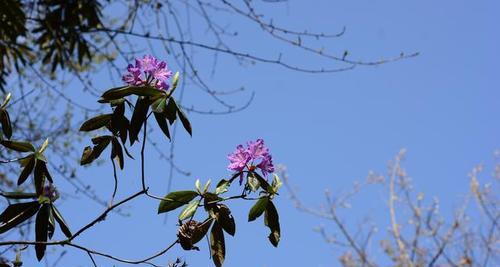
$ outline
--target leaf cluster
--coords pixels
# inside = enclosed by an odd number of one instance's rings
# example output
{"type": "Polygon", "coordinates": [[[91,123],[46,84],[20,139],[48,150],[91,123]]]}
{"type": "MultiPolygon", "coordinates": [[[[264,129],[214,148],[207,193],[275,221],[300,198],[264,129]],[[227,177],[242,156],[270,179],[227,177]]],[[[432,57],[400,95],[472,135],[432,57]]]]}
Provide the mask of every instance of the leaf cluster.
{"type": "Polygon", "coordinates": [[[177,209],[183,207],[178,216],[180,226],[178,232],[179,241],[182,247],[186,250],[199,250],[194,245],[200,241],[203,237],[209,233],[212,260],[217,267],[222,266],[226,256],[225,241],[224,233],[234,236],[236,232],[236,223],[229,207],[224,202],[235,199],[253,200],[247,195],[260,189],[259,196],[250,210],[248,214],[248,222],[253,221],[264,214],[264,224],[270,229],[270,233],[268,237],[272,245],[276,247],[280,240],[280,229],[279,216],[276,208],[272,201],[282,183],[279,177],[275,174],[271,185],[265,179],[257,173],[253,171],[247,171],[247,180],[243,194],[224,198],[221,195],[228,192],[229,188],[236,178],[244,174],[244,172],[235,173],[229,180],[222,179],[217,183],[216,188],[212,191],[209,190],[211,182],[210,179],[202,189],[199,179],[195,184],[195,190],[187,190],[171,192],[162,199],[158,207],[158,214],[169,212],[177,209]],[[207,217],[200,223],[194,219],[199,207],[203,207],[207,217]]]}
{"type": "Polygon", "coordinates": [[[11,124],[6,108],[10,98],[10,94],[8,94],[4,102],[0,108],[0,114],[4,114],[2,118],[2,131],[4,136],[8,138],[0,140],[0,144],[4,147],[14,152],[24,154],[23,156],[13,162],[18,161],[21,167],[21,171],[17,183],[18,187],[23,184],[33,175],[33,183],[36,191],[32,193],[22,192],[1,192],[0,195],[10,200],[18,201],[27,200],[32,200],[25,202],[20,202],[8,205],[6,209],[0,214],[0,235],[21,224],[31,218],[35,216],[35,231],[36,243],[35,247],[37,259],[40,261],[45,255],[46,246],[45,242],[53,237],[56,221],[65,236],[70,238],[72,235],[66,222],[54,204],[54,202],[57,198],[57,193],[53,187],[53,179],[47,167],[47,160],[44,153],[48,146],[48,139],[43,143],[39,149],[35,149],[35,146],[29,142],[23,141],[8,140],[12,135],[12,129],[5,127],[11,124]]]}

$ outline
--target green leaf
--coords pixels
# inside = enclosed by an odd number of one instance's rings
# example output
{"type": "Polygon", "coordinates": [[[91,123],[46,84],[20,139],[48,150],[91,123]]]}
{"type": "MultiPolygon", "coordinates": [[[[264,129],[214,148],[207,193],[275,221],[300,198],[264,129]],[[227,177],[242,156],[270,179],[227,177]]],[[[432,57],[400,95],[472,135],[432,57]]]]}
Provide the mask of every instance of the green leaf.
{"type": "Polygon", "coordinates": [[[122,119],[119,124],[119,135],[122,142],[124,144],[126,143],[128,134],[128,131],[130,124],[129,120],[125,117],[122,117],[122,119]]]}
{"type": "Polygon", "coordinates": [[[5,98],[1,106],[2,109],[4,109],[8,104],[12,96],[12,94],[10,93],[8,93],[5,98]]]}
{"type": "Polygon", "coordinates": [[[270,241],[273,246],[277,247],[280,240],[280,229],[279,216],[277,210],[272,201],[268,201],[265,212],[264,221],[265,225],[268,226],[271,232],[268,237],[270,241]]]}
{"type": "Polygon", "coordinates": [[[179,77],[179,72],[176,72],[172,80],[172,84],[171,89],[172,92],[175,90],[178,85],[179,77]]]}
{"type": "Polygon", "coordinates": [[[37,242],[45,242],[47,241],[49,218],[49,208],[50,208],[48,204],[43,204],[45,205],[42,205],[36,217],[35,224],[35,234],[37,243],[35,244],[35,248],[36,254],[38,261],[41,261],[45,253],[46,248],[46,244],[37,242]]]}
{"type": "Polygon", "coordinates": [[[41,161],[40,160],[41,164],[40,162],[41,166],[41,169],[44,175],[48,180],[51,183],[53,183],[53,181],[52,177],[49,172],[47,166],[47,164],[45,162],[41,161]]]}
{"type": "Polygon", "coordinates": [[[35,152],[34,155],[36,159],[44,162],[48,162],[47,161],[46,157],[42,154],[38,152],[35,152]]]}
{"type": "Polygon", "coordinates": [[[11,138],[12,134],[12,127],[10,118],[9,114],[6,110],[2,109],[0,109],[0,122],[2,126],[2,130],[5,136],[9,139],[11,138]]]}
{"type": "Polygon", "coordinates": [[[164,112],[166,108],[166,99],[165,97],[161,97],[154,101],[151,106],[153,112],[156,113],[160,113],[160,114],[164,112]]]}
{"type": "MultiPolygon", "coordinates": [[[[252,172],[253,176],[255,176],[259,182],[261,188],[262,187],[265,191],[270,192],[268,191],[272,188],[271,187],[267,181],[260,175],[257,172],[253,171],[252,172]]],[[[272,193],[271,191],[270,193],[272,193]]]]}
{"type": "Polygon", "coordinates": [[[131,120],[129,130],[129,137],[131,146],[135,141],[139,140],[138,139],[138,135],[146,119],[147,114],[149,107],[149,100],[141,97],[137,99],[137,100],[133,114],[131,120]]]}
{"type": "Polygon", "coordinates": [[[194,215],[197,209],[200,202],[199,200],[195,200],[190,203],[184,209],[179,215],[179,220],[184,220],[194,215]]]}
{"type": "Polygon", "coordinates": [[[16,141],[2,140],[0,143],[1,144],[5,147],[19,152],[35,152],[35,150],[34,146],[30,143],[28,142],[16,141]]]}
{"type": "Polygon", "coordinates": [[[207,192],[203,194],[204,200],[204,207],[206,211],[208,211],[211,216],[215,218],[215,213],[217,210],[217,202],[223,199],[214,193],[208,192],[207,192]]]}
{"type": "Polygon", "coordinates": [[[248,172],[247,179],[247,183],[248,187],[253,191],[251,192],[256,192],[259,188],[260,184],[259,179],[255,176],[253,172],[249,173],[248,172]]]}
{"type": "Polygon", "coordinates": [[[123,169],[124,167],[124,158],[123,149],[121,145],[117,139],[113,137],[112,142],[112,151],[111,158],[112,160],[117,159],[120,169],[123,169]]]}
{"type": "Polygon", "coordinates": [[[111,89],[103,93],[102,98],[103,99],[107,101],[109,101],[125,97],[133,94],[139,96],[152,96],[150,97],[159,96],[165,93],[153,87],[147,86],[128,86],[126,87],[120,87],[111,89]]]}
{"type": "Polygon", "coordinates": [[[251,209],[248,216],[248,222],[253,221],[262,215],[266,208],[267,204],[269,201],[269,199],[264,197],[265,198],[260,198],[251,209]]]}
{"type": "Polygon", "coordinates": [[[233,174],[233,175],[229,180],[230,184],[231,183],[238,177],[242,177],[243,172],[241,171],[239,172],[237,172],[233,174]]]}
{"type": "Polygon", "coordinates": [[[210,218],[199,224],[195,231],[193,232],[192,237],[192,243],[193,245],[200,241],[208,232],[212,223],[214,220],[211,218],[210,218]]]}
{"type": "Polygon", "coordinates": [[[45,178],[45,175],[43,166],[44,162],[38,160],[35,162],[34,173],[34,178],[35,188],[38,196],[42,195],[43,191],[43,187],[45,178]]]}
{"type": "Polygon", "coordinates": [[[232,236],[236,235],[235,234],[235,229],[236,227],[234,218],[231,213],[230,209],[225,205],[223,204],[219,204],[218,206],[218,210],[216,214],[216,217],[217,221],[226,232],[232,236]]]}
{"type": "Polygon", "coordinates": [[[165,117],[164,118],[164,114],[157,113],[153,113],[154,116],[158,124],[158,125],[166,137],[170,140],[171,140],[170,132],[169,131],[168,124],[165,117]]]}
{"type": "Polygon", "coordinates": [[[49,139],[47,138],[42,145],[39,150],[38,153],[40,153],[40,154],[44,152],[48,146],[49,142],[49,139]]]}
{"type": "Polygon", "coordinates": [[[181,107],[177,107],[177,112],[178,116],[180,119],[183,126],[188,133],[192,136],[192,127],[186,115],[180,108],[181,107]]]}
{"type": "Polygon", "coordinates": [[[219,195],[220,194],[227,192],[229,187],[231,183],[228,181],[224,179],[223,179],[219,181],[216,187],[215,194],[219,195]]]}
{"type": "Polygon", "coordinates": [[[87,132],[91,131],[107,126],[111,121],[113,115],[111,114],[104,114],[92,118],[84,122],[81,126],[79,130],[82,131],[87,132]]]}
{"type": "Polygon", "coordinates": [[[67,224],[62,216],[58,210],[54,205],[51,205],[51,208],[54,216],[61,229],[61,230],[67,238],[69,238],[73,235],[72,234],[67,224]]]}
{"type": "Polygon", "coordinates": [[[203,194],[207,192],[211,184],[211,179],[209,179],[204,186],[203,192],[202,192],[203,194]]]}
{"type": "Polygon", "coordinates": [[[115,134],[122,129],[123,125],[122,126],[122,122],[124,119],[125,106],[124,102],[117,104],[112,114],[111,125],[111,129],[110,129],[113,134],[115,134]]]}
{"type": "Polygon", "coordinates": [[[29,208],[35,203],[37,203],[35,200],[31,202],[17,203],[9,205],[0,215],[0,222],[5,223],[14,218],[24,211],[29,208]]]}
{"type": "Polygon", "coordinates": [[[51,206],[52,205],[46,205],[49,207],[48,210],[49,215],[48,218],[48,238],[49,240],[52,239],[53,235],[55,231],[55,221],[53,213],[51,206]]]}
{"type": "Polygon", "coordinates": [[[212,256],[213,261],[216,267],[221,267],[225,259],[225,244],[224,235],[221,227],[218,223],[217,221],[213,224],[210,236],[210,244],[212,256]]]}
{"type": "Polygon", "coordinates": [[[2,234],[9,230],[28,219],[32,217],[38,210],[40,206],[37,200],[32,202],[15,204],[8,207],[6,211],[0,215],[0,220],[5,223],[0,226],[0,234],[2,234]],[[16,207],[17,211],[18,212],[13,212],[12,210],[8,211],[9,207],[20,204],[24,204],[21,209],[17,209],[20,207],[16,207]]]}
{"type": "Polygon", "coordinates": [[[83,152],[82,155],[80,162],[81,165],[85,165],[90,163],[95,159],[91,156],[93,155],[93,151],[91,147],[90,146],[86,146],[88,147],[85,147],[83,152]]]}
{"type": "Polygon", "coordinates": [[[198,196],[198,193],[194,191],[175,191],[177,192],[172,192],[165,196],[163,200],[161,200],[161,201],[158,208],[158,214],[170,211],[175,209],[186,204],[187,204],[197,196],[198,196]]]}
{"type": "Polygon", "coordinates": [[[1,195],[6,198],[11,199],[33,199],[37,198],[37,197],[36,193],[15,192],[14,192],[2,192],[1,195]]]}
{"type": "Polygon", "coordinates": [[[169,100],[167,104],[164,112],[165,116],[169,121],[170,124],[173,124],[177,117],[177,105],[174,99],[173,98],[169,98],[169,100]]]}
{"type": "Polygon", "coordinates": [[[198,178],[195,182],[195,188],[197,189],[198,193],[201,193],[201,186],[200,181],[198,178]]]}
{"type": "Polygon", "coordinates": [[[271,185],[273,189],[274,193],[278,192],[278,190],[282,185],[283,184],[280,178],[277,174],[273,174],[273,180],[271,185]]]}
{"type": "Polygon", "coordinates": [[[28,160],[26,165],[22,171],[19,177],[17,182],[18,186],[24,183],[29,176],[32,172],[35,166],[36,161],[34,157],[32,156],[30,156],[28,160]]]}
{"type": "Polygon", "coordinates": [[[95,145],[92,150],[92,160],[99,158],[102,153],[107,147],[110,143],[113,138],[113,136],[106,135],[104,136],[99,136],[92,139],[92,141],[95,145]]]}

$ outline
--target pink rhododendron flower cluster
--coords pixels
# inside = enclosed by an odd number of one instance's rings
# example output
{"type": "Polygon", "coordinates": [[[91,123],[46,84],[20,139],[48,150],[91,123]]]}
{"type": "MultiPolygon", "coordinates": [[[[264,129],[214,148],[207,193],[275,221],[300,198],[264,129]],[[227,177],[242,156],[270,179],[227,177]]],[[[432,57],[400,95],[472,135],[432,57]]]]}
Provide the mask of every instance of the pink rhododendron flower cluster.
{"type": "Polygon", "coordinates": [[[263,175],[266,176],[270,173],[274,172],[274,166],[272,162],[272,157],[267,147],[265,147],[263,139],[258,139],[255,141],[248,141],[246,148],[242,145],[238,145],[233,153],[228,155],[228,159],[230,160],[230,164],[228,166],[228,170],[236,171],[237,172],[241,172],[248,168],[249,172],[259,168],[263,175]]]}
{"type": "Polygon", "coordinates": [[[169,87],[168,80],[173,74],[171,70],[169,70],[165,61],[160,61],[156,58],[150,55],[146,55],[141,59],[135,59],[135,65],[129,64],[127,68],[128,73],[122,76],[122,80],[126,83],[134,86],[149,85],[161,90],[168,90],[169,87]]]}

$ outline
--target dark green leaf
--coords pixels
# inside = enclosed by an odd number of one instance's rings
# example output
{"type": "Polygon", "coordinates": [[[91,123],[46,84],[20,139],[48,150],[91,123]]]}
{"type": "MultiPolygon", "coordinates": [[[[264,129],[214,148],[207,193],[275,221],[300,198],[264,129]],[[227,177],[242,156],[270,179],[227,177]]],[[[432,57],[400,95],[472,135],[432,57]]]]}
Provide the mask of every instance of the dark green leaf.
{"type": "Polygon", "coordinates": [[[12,134],[12,129],[10,117],[8,113],[5,109],[0,109],[0,122],[2,126],[2,130],[5,136],[9,139],[11,138],[12,134]]]}
{"type": "Polygon", "coordinates": [[[217,223],[219,222],[215,221],[212,227],[212,228],[210,236],[210,242],[212,257],[214,263],[216,267],[221,267],[225,259],[225,244],[224,235],[221,226],[217,223]]]}
{"type": "Polygon", "coordinates": [[[35,162],[36,162],[35,158],[32,156],[30,156],[28,160],[26,165],[22,171],[18,179],[17,184],[19,185],[23,184],[32,172],[35,166],[35,162]]]}
{"type": "Polygon", "coordinates": [[[53,183],[53,181],[52,177],[49,172],[47,166],[48,165],[44,162],[42,161],[38,161],[40,162],[42,171],[45,176],[50,183],[53,183]]]}
{"type": "Polygon", "coordinates": [[[90,119],[84,122],[81,126],[79,130],[81,131],[85,131],[86,132],[95,130],[106,126],[110,123],[112,118],[112,114],[103,114],[105,115],[100,115],[90,119]]]}
{"type": "Polygon", "coordinates": [[[113,139],[112,140],[112,152],[111,159],[113,160],[116,158],[118,161],[120,169],[123,169],[124,167],[124,156],[122,147],[118,140],[115,138],[113,139]]]}
{"type": "Polygon", "coordinates": [[[85,147],[83,152],[82,155],[80,162],[81,165],[85,165],[90,163],[95,159],[91,156],[93,156],[93,151],[91,147],[90,146],[86,146],[88,147],[85,147]]]}
{"type": "Polygon", "coordinates": [[[268,237],[270,241],[273,246],[277,247],[280,240],[280,231],[279,216],[275,206],[274,205],[272,201],[269,201],[266,208],[264,218],[265,225],[268,226],[271,232],[268,237]]]}
{"type": "Polygon", "coordinates": [[[44,204],[40,209],[36,217],[35,226],[35,234],[37,243],[35,245],[36,254],[38,261],[41,261],[45,253],[46,248],[46,244],[37,242],[46,242],[47,240],[48,231],[49,217],[49,208],[50,208],[48,204],[44,204]]]}
{"type": "MultiPolygon", "coordinates": [[[[9,219],[5,220],[1,220],[5,223],[0,226],[0,234],[2,234],[9,230],[28,219],[34,215],[38,210],[40,206],[37,200],[32,202],[24,203],[22,204],[26,204],[23,209],[19,211],[19,212],[9,219]]],[[[7,217],[7,214],[4,215],[5,211],[0,216],[0,218],[7,217]]]]}
{"type": "Polygon", "coordinates": [[[42,154],[38,152],[37,151],[34,155],[36,159],[44,162],[48,162],[47,161],[46,157],[42,154]]]}
{"type": "Polygon", "coordinates": [[[198,196],[198,193],[194,191],[175,191],[177,192],[172,192],[165,196],[164,198],[165,199],[160,202],[160,204],[158,208],[158,214],[170,211],[175,209],[186,204],[187,204],[197,196],[198,196]]]}
{"type": "Polygon", "coordinates": [[[200,241],[207,233],[210,228],[211,225],[214,220],[211,218],[210,218],[199,224],[195,231],[193,232],[192,239],[192,243],[193,245],[200,241]]]}
{"type": "Polygon", "coordinates": [[[171,140],[171,137],[169,131],[168,124],[166,120],[166,119],[163,114],[158,113],[154,113],[154,116],[158,124],[158,125],[162,131],[169,140],[171,140]]]}
{"type": "Polygon", "coordinates": [[[128,96],[124,93],[128,91],[124,90],[126,91],[122,90],[125,89],[130,88],[127,86],[122,86],[118,87],[112,88],[104,92],[101,96],[104,99],[110,99],[107,101],[118,99],[124,97],[120,97],[120,94],[125,94],[124,96],[128,96]]]}
{"type": "Polygon", "coordinates": [[[223,199],[214,193],[208,192],[207,192],[203,194],[204,200],[204,206],[205,210],[209,212],[210,215],[214,218],[216,217],[217,207],[217,202],[223,199]]]}
{"type": "Polygon", "coordinates": [[[6,223],[7,222],[17,216],[21,213],[29,208],[35,203],[38,203],[35,201],[31,202],[17,203],[9,205],[0,215],[0,222],[6,223]]]}
{"type": "Polygon", "coordinates": [[[34,193],[15,192],[4,192],[0,194],[9,199],[32,199],[37,198],[37,195],[34,193]]]}
{"type": "Polygon", "coordinates": [[[229,180],[230,183],[234,181],[237,177],[242,177],[243,172],[236,172],[238,173],[234,173],[233,175],[229,180]]]}
{"type": "Polygon", "coordinates": [[[178,108],[177,111],[178,116],[180,119],[183,125],[183,126],[188,133],[192,136],[192,127],[186,115],[181,109],[180,107],[176,107],[178,108]]]}
{"type": "Polygon", "coordinates": [[[168,119],[170,124],[173,124],[177,117],[177,108],[178,110],[175,100],[172,98],[170,98],[166,106],[165,111],[164,113],[166,118],[168,119]]]}
{"type": "Polygon", "coordinates": [[[122,119],[119,124],[119,135],[121,140],[123,144],[125,144],[127,140],[128,129],[129,129],[130,124],[129,120],[125,117],[122,117],[122,119]]]}
{"type": "Polygon", "coordinates": [[[179,214],[179,220],[184,220],[194,215],[197,209],[200,202],[199,200],[194,200],[185,207],[183,211],[179,214]]]}
{"type": "MultiPolygon", "coordinates": [[[[257,172],[253,171],[252,170],[252,174],[258,179],[260,185],[264,190],[269,192],[270,189],[272,189],[267,181],[260,175],[257,172]]],[[[272,193],[271,191],[270,193],[272,193]]]]}
{"type": "Polygon", "coordinates": [[[163,92],[155,88],[147,86],[127,86],[129,87],[114,88],[107,91],[103,93],[102,98],[107,101],[113,100],[125,97],[134,94],[134,95],[143,96],[159,96],[163,94],[163,92]]]}
{"type": "Polygon", "coordinates": [[[156,113],[162,113],[165,111],[166,107],[166,99],[165,97],[161,97],[154,101],[151,106],[153,112],[156,113]]]}
{"type": "Polygon", "coordinates": [[[150,105],[149,104],[149,100],[145,98],[141,97],[140,96],[137,100],[133,114],[131,120],[129,130],[129,137],[131,146],[135,141],[139,140],[138,139],[138,135],[146,119],[147,113],[150,105]]]}
{"type": "Polygon", "coordinates": [[[230,209],[225,205],[223,204],[219,204],[218,207],[218,211],[216,215],[217,221],[226,232],[232,236],[234,236],[235,232],[235,222],[234,218],[231,213],[230,209]]]}
{"type": "Polygon", "coordinates": [[[43,187],[45,178],[45,174],[44,174],[42,165],[46,163],[43,162],[38,160],[35,163],[34,172],[34,176],[35,188],[38,196],[42,195],[43,191],[43,187]]]}
{"type": "Polygon", "coordinates": [[[49,206],[48,211],[49,214],[48,219],[49,217],[48,224],[48,238],[49,240],[52,239],[53,235],[55,231],[55,221],[53,212],[51,206],[53,205],[47,205],[49,206]]]}
{"type": "Polygon", "coordinates": [[[20,152],[35,152],[35,150],[34,146],[30,143],[29,142],[15,141],[2,140],[0,143],[1,144],[7,148],[20,152]]]}
{"type": "Polygon", "coordinates": [[[58,210],[54,205],[51,205],[51,208],[53,212],[53,214],[61,230],[67,238],[70,238],[72,235],[71,231],[70,231],[68,226],[64,219],[58,210]]]}
{"type": "Polygon", "coordinates": [[[254,205],[251,209],[248,216],[248,221],[253,221],[257,218],[260,217],[265,210],[268,202],[270,200],[267,198],[260,198],[254,205]]]}
{"type": "Polygon", "coordinates": [[[110,136],[106,135],[107,136],[100,136],[92,139],[92,141],[95,145],[92,150],[92,159],[94,160],[98,158],[110,143],[113,138],[114,137],[110,136]]]}
{"type": "Polygon", "coordinates": [[[124,118],[125,106],[126,105],[122,102],[116,106],[113,112],[111,122],[111,132],[113,132],[115,134],[119,131],[121,130],[121,124],[124,118]]]}

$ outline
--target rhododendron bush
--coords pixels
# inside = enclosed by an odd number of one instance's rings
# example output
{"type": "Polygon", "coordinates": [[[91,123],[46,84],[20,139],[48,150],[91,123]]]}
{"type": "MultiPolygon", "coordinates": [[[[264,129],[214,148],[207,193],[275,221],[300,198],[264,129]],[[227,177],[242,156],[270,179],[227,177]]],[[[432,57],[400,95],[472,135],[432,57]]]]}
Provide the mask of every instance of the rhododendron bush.
{"type": "MultiPolygon", "coordinates": [[[[198,179],[192,188],[168,193],[164,196],[151,195],[145,175],[146,171],[144,166],[147,135],[147,128],[153,120],[167,139],[171,140],[170,127],[179,121],[190,136],[193,132],[191,123],[173,96],[178,84],[179,73],[173,74],[165,61],[161,61],[149,54],[129,65],[122,79],[126,85],[105,91],[97,102],[109,106],[111,112],[104,114],[97,114],[83,123],[79,130],[83,132],[89,132],[93,137],[89,140],[91,144],[83,148],[80,165],[91,165],[98,159],[109,158],[112,163],[114,176],[114,188],[109,207],[100,215],[80,229],[74,229],[71,225],[71,218],[64,217],[57,208],[59,194],[56,188],[58,177],[51,174],[50,159],[43,153],[50,144],[48,138],[41,146],[17,139],[16,132],[12,127],[8,112],[11,95],[7,96],[0,109],[0,115],[3,136],[0,142],[5,148],[19,154],[18,158],[8,160],[2,163],[20,164],[18,186],[27,183],[32,184],[33,192],[2,192],[1,195],[9,200],[10,205],[0,214],[0,234],[5,234],[34,216],[34,241],[5,241],[2,245],[23,245],[34,248],[39,261],[44,258],[48,246],[67,246],[87,252],[91,255],[105,257],[122,263],[149,264],[151,260],[162,255],[175,245],[179,245],[186,250],[198,250],[197,244],[204,236],[209,235],[211,256],[215,266],[222,266],[226,256],[225,243],[226,235],[234,236],[236,232],[236,221],[229,206],[229,201],[246,200],[255,202],[248,214],[248,221],[253,221],[262,216],[265,226],[269,228],[269,242],[276,247],[280,240],[280,226],[278,213],[273,202],[281,185],[280,178],[276,175],[270,151],[262,139],[250,140],[245,145],[238,145],[233,153],[229,154],[227,169],[231,172],[228,178],[216,182],[214,187],[209,179],[203,186],[198,179]],[[172,245],[160,253],[146,259],[131,262],[77,244],[78,237],[83,233],[104,219],[110,211],[139,197],[146,197],[158,203],[157,214],[179,210],[178,218],[179,222],[177,234],[172,245]],[[115,199],[118,190],[117,169],[133,172],[138,170],[127,170],[125,162],[131,160],[141,160],[140,176],[141,186],[136,193],[121,200],[115,199]],[[131,154],[127,148],[140,143],[141,151],[139,156],[131,154]],[[66,238],[61,240],[52,240],[56,229],[60,229],[66,238]],[[235,187],[236,195],[230,195],[231,187],[235,187]]],[[[21,266],[21,251],[13,266],[21,266]]]]}

